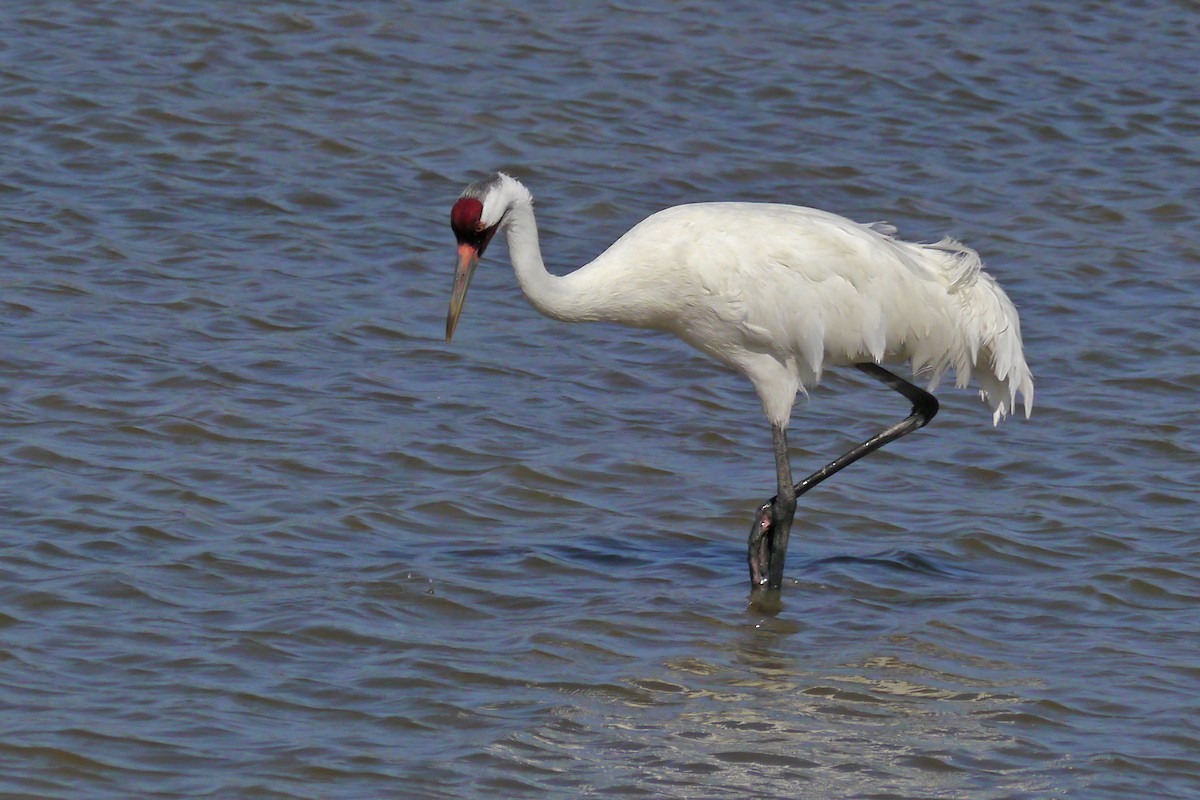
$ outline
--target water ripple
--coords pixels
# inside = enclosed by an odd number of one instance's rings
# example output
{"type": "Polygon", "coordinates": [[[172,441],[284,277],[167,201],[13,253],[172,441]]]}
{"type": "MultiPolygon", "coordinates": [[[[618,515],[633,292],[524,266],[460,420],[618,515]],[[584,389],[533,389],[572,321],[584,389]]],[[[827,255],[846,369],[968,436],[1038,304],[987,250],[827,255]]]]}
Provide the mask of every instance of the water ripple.
{"type": "MultiPolygon", "coordinates": [[[[24,8],[0,34],[0,219],[5,235],[0,464],[0,702],[12,711],[0,743],[0,793],[36,797],[375,797],[572,796],[1190,797],[1200,784],[1194,660],[1199,450],[1195,427],[1197,296],[1197,16],[1177,3],[1060,9],[1042,4],[879,7],[665,4],[455,6],[279,2],[265,9],[105,2],[24,8]],[[993,429],[972,393],[946,388],[935,425],[851,468],[802,499],[782,600],[749,602],[743,549],[750,513],[774,486],[769,430],[746,383],[667,337],[608,326],[562,326],[527,307],[498,244],[480,268],[456,342],[442,342],[452,246],[444,215],[463,184],[503,167],[532,187],[551,270],[581,265],[645,215],[672,203],[726,198],[794,202],[893,223],[915,240],[955,234],[978,248],[1017,302],[1039,391],[1034,418],[993,429]]],[[[857,377],[830,375],[793,422],[794,463],[815,468],[906,409],[857,377]]]]}

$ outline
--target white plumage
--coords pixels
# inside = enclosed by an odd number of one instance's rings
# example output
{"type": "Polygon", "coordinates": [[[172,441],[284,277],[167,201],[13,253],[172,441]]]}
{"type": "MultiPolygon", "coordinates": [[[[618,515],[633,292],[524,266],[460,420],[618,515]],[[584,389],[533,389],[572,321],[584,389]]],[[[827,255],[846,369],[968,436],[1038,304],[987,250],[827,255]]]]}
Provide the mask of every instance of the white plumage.
{"type": "Polygon", "coordinates": [[[950,368],[962,388],[974,374],[997,422],[1014,409],[1019,393],[1028,417],[1033,401],[1033,379],[1024,359],[1018,314],[1003,289],[985,272],[977,252],[947,237],[936,244],[913,244],[893,238],[894,228],[884,223],[861,224],[828,212],[796,206],[748,203],[706,203],[677,206],[655,213],[634,227],[592,262],[565,276],[549,275],[542,260],[529,192],[516,180],[502,173],[465,191],[482,202],[481,225],[504,227],[519,284],[533,306],[544,314],[565,321],[601,320],[666,331],[749,376],[772,423],[786,424],[797,392],[816,387],[825,368],[862,362],[907,362],[933,389],[950,368]]]}
{"type": "Polygon", "coordinates": [[[817,386],[826,367],[864,363],[905,362],[933,388],[949,369],[964,387],[973,375],[997,422],[1011,412],[1021,396],[1028,417],[1033,403],[1032,375],[1024,360],[1018,314],[1005,292],[983,269],[977,252],[948,237],[932,245],[896,240],[893,227],[885,223],[861,224],[828,212],[789,205],[742,203],[705,203],[670,207],[641,221],[592,262],[563,277],[548,274],[542,260],[530,193],[516,179],[501,173],[467,188],[452,212],[452,224],[459,241],[459,265],[446,335],[452,336],[473,269],[492,235],[503,228],[519,284],[532,305],[544,314],[565,321],[602,320],[667,331],[748,376],[781,438],[798,392],[817,386]]]}

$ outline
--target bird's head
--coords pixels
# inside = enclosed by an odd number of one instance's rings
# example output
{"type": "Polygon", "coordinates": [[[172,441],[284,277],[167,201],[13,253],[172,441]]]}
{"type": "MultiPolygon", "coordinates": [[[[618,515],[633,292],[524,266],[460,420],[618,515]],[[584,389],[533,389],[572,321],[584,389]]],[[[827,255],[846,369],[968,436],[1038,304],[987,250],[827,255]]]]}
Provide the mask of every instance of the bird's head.
{"type": "Polygon", "coordinates": [[[471,279],[482,255],[496,232],[506,220],[506,215],[514,203],[520,201],[531,202],[528,191],[515,179],[503,173],[497,173],[489,178],[470,185],[463,192],[451,210],[451,227],[457,240],[458,254],[453,289],[446,326],[446,340],[452,339],[471,279]]]}

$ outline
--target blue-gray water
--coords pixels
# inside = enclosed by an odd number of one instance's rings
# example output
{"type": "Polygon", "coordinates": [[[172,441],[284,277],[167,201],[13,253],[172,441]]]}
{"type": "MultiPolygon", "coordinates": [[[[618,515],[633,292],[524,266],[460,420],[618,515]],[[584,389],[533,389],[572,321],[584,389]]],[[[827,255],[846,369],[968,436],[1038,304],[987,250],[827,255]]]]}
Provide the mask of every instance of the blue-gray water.
{"type": "MultiPolygon", "coordinates": [[[[114,2],[9,3],[0,33],[0,796],[27,798],[458,798],[462,797],[1177,798],[1200,795],[1200,536],[1197,531],[1200,140],[1200,10],[1192,3],[622,3],[186,2],[114,2]],[[912,240],[952,234],[976,247],[1019,306],[1038,392],[1034,416],[994,427],[973,391],[942,389],[943,411],[931,426],[835,477],[802,501],[778,613],[749,607],[743,549],[752,511],[774,487],[769,431],[749,385],[667,336],[607,326],[566,326],[538,316],[520,296],[501,242],[486,254],[453,345],[442,341],[454,256],[448,209],[463,186],[500,167],[514,171],[535,194],[548,262],[560,273],[588,260],[643,216],[670,204],[707,199],[773,200],[822,207],[865,221],[887,218],[912,240]]],[[[897,396],[852,374],[830,377],[792,422],[796,471],[824,460],[907,412],[897,396]]]]}

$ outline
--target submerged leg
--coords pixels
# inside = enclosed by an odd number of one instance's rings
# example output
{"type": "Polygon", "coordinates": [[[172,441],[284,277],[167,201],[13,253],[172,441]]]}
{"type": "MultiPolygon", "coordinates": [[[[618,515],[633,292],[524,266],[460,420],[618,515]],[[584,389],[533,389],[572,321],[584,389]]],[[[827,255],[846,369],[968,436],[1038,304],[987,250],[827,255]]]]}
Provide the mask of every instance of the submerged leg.
{"type": "Polygon", "coordinates": [[[752,586],[772,583],[771,577],[777,573],[781,583],[784,558],[796,505],[796,493],[792,480],[785,429],[772,424],[772,430],[777,472],[777,495],[758,509],[748,542],[748,558],[752,586]]]}
{"type": "MultiPolygon", "coordinates": [[[[749,539],[749,557],[752,586],[756,588],[766,583],[767,589],[779,589],[782,584],[784,559],[797,498],[840,470],[886,444],[926,425],[938,412],[938,402],[934,396],[876,364],[864,363],[855,365],[859,370],[884,383],[907,398],[913,405],[910,415],[848,451],[792,487],[788,476],[788,491],[780,489],[777,496],[759,508],[749,539]],[[787,513],[786,525],[782,525],[781,512],[787,513]]],[[[777,473],[781,482],[787,465],[786,439],[780,428],[775,438],[777,473]]]]}

